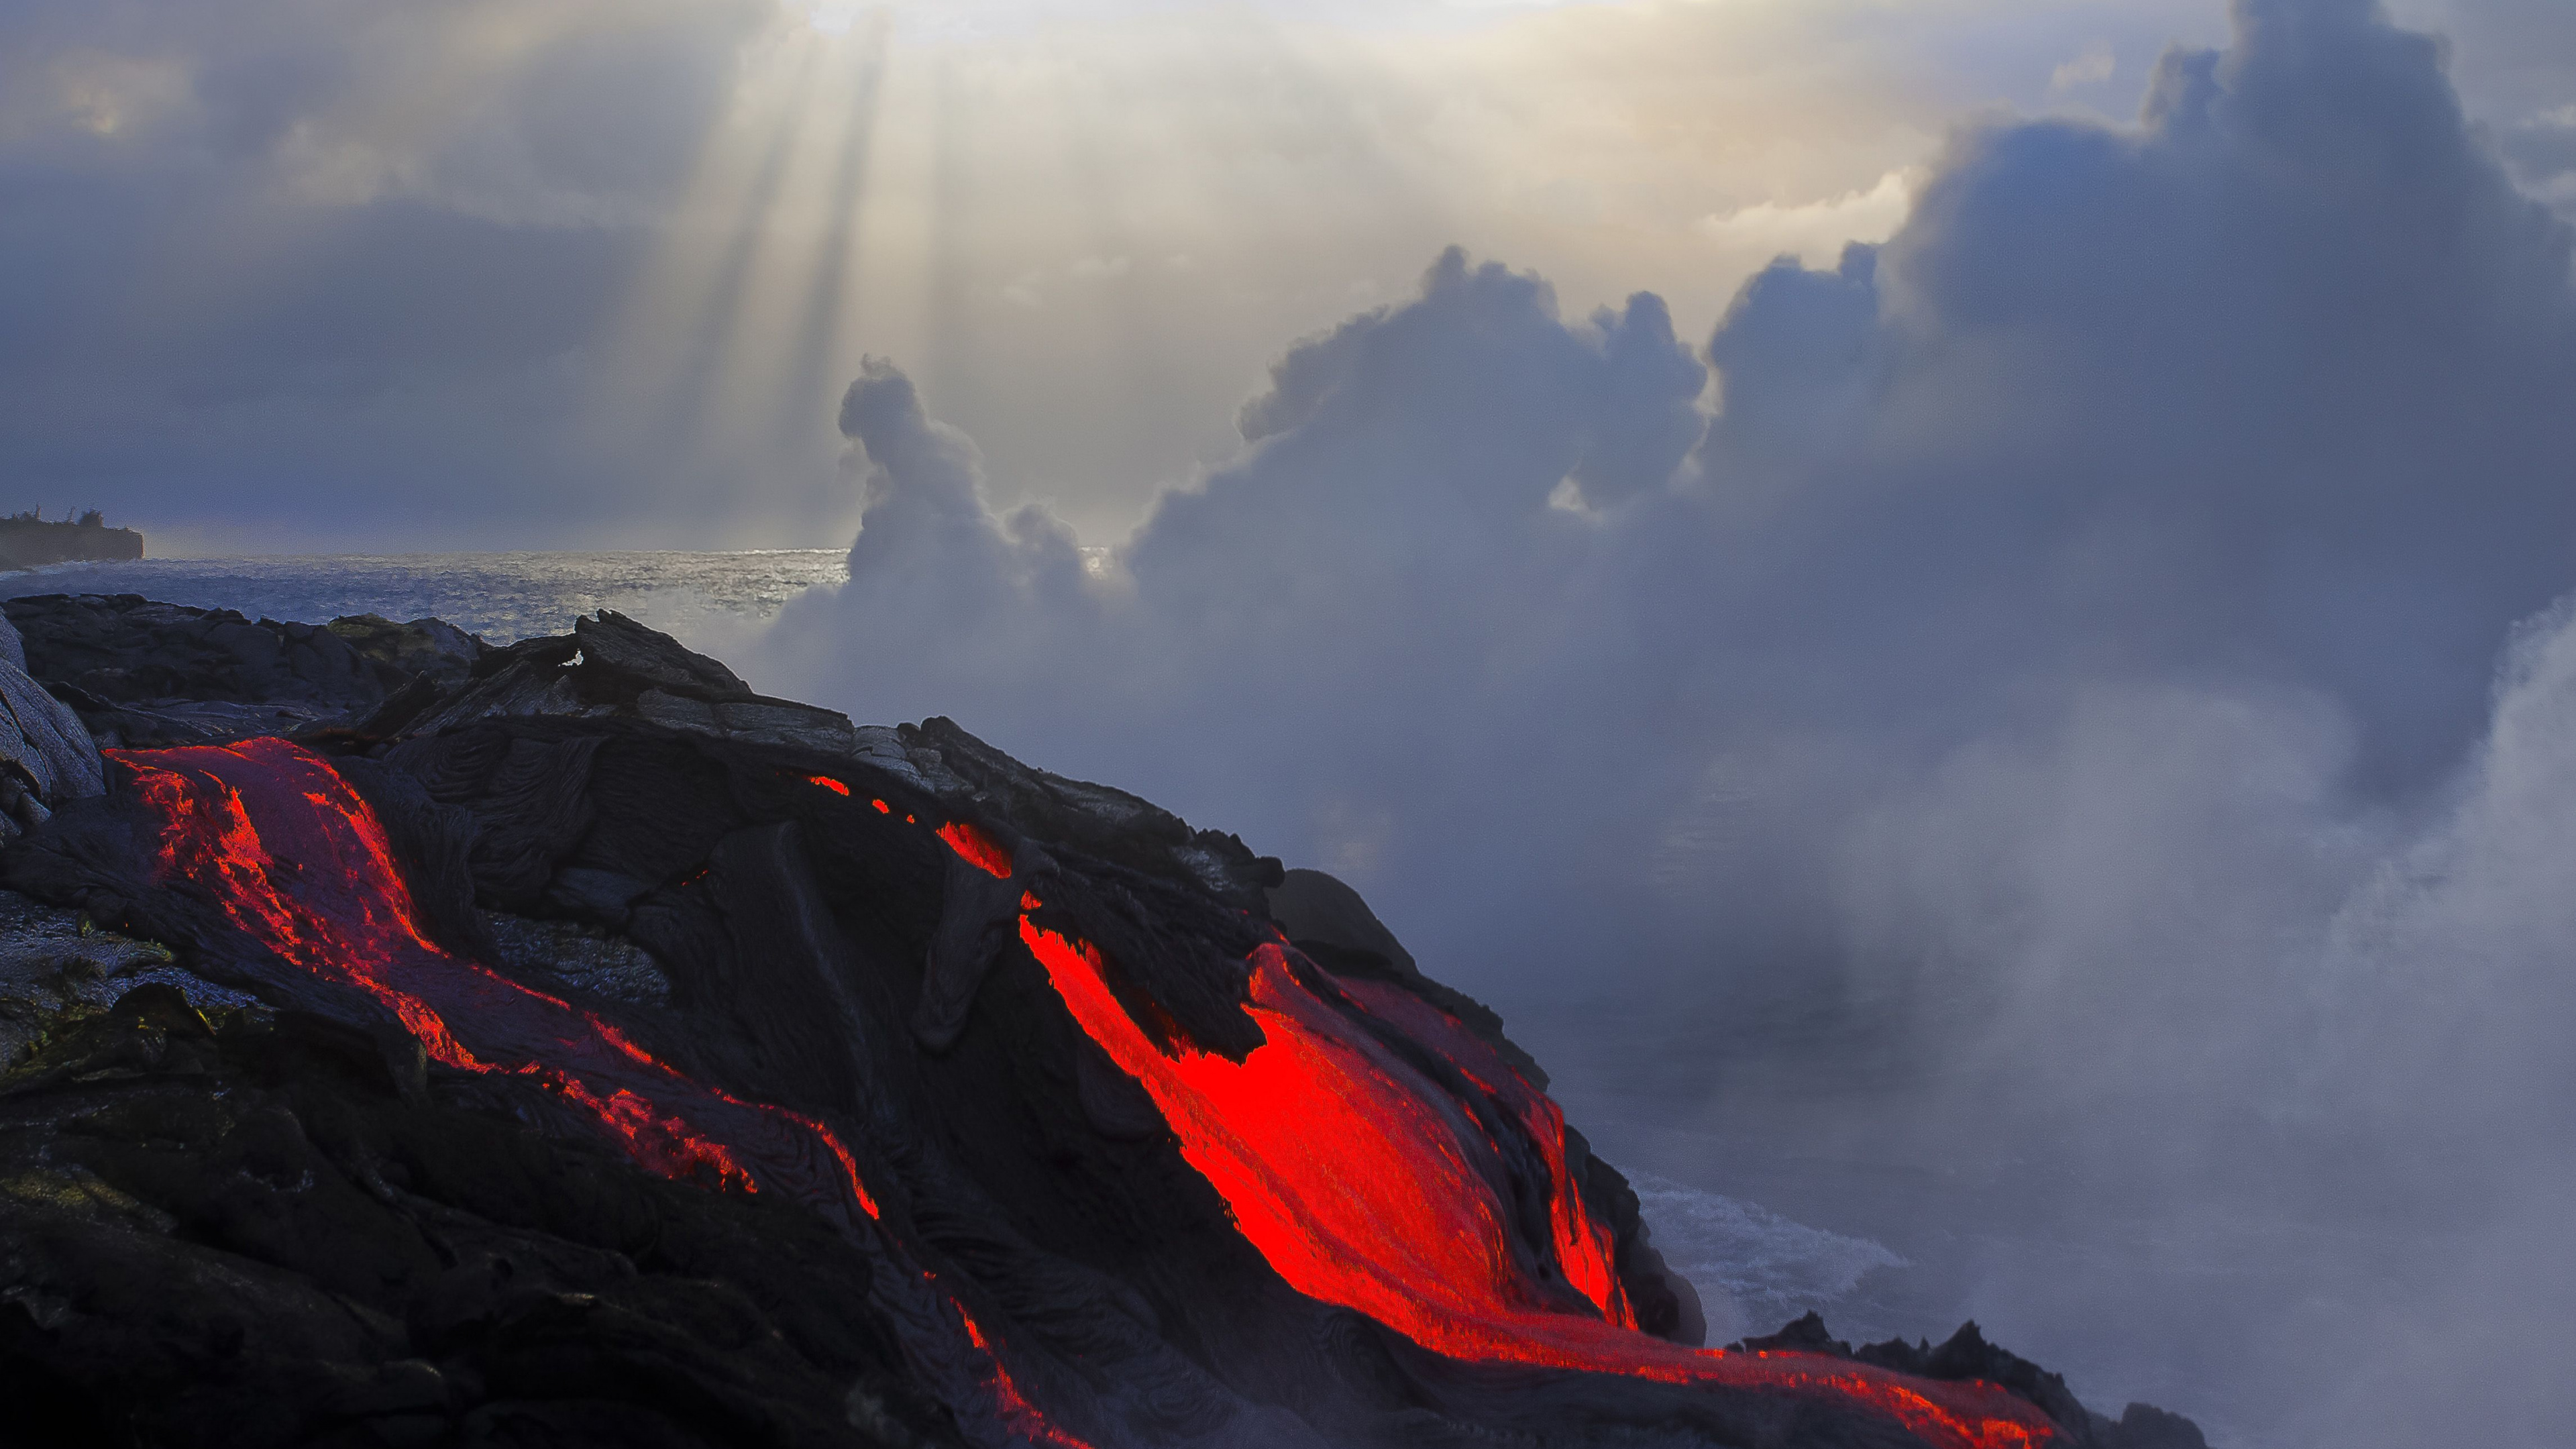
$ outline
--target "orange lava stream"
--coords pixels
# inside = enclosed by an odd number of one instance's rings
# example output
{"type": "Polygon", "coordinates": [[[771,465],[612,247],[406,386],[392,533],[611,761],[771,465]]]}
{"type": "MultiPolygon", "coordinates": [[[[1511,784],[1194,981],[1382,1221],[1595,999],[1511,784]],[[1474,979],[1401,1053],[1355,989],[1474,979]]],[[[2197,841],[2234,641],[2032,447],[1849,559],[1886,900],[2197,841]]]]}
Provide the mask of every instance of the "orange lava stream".
{"type": "MultiPolygon", "coordinates": [[[[663,1064],[613,1025],[556,997],[526,987],[430,942],[373,809],[325,760],[281,739],[261,738],[234,745],[107,753],[134,771],[134,789],[163,824],[155,883],[180,883],[215,901],[232,923],[294,967],[368,993],[393,1011],[435,1060],[452,1068],[528,1076],[587,1114],[640,1165],[667,1177],[745,1193],[775,1186],[861,1232],[850,1206],[873,1222],[881,1213],[845,1143],[821,1120],[783,1107],[747,1102],[663,1064]]],[[[999,1352],[960,1302],[925,1271],[919,1285],[954,1312],[1004,1442],[1058,1449],[1090,1449],[1022,1395],[999,1352]]],[[[1010,858],[971,824],[941,835],[976,863],[1007,877],[1010,858]]],[[[907,1311],[918,1321],[935,1321],[935,1311],[917,1303],[907,1311]]],[[[811,782],[847,796],[845,784],[816,775],[811,782]]]]}
{"type": "Polygon", "coordinates": [[[1037,926],[1023,914],[1020,934],[1079,1024],[1157,1103],[1188,1161],[1225,1197],[1240,1230],[1290,1286],[1311,1297],[1364,1313],[1429,1349],[1458,1359],[1538,1365],[1834,1399],[1881,1414],[1942,1449],[2033,1449],[2055,1437],[2043,1413],[1991,1384],[1926,1381],[1827,1356],[1693,1350],[1636,1331],[1623,1299],[1606,1289],[1608,1235],[1581,1213],[1564,1166],[1562,1116],[1456,1023],[1394,989],[1341,983],[1362,1008],[1452,1061],[1553,1148],[1559,1256],[1594,1312],[1569,1311],[1566,1298],[1535,1283],[1512,1247],[1504,1207],[1471,1158],[1468,1120],[1442,1091],[1295,979],[1279,944],[1254,951],[1249,1009],[1266,1039],[1239,1062],[1180,1043],[1168,1056],[1130,1019],[1109,988],[1097,949],[1037,926]]]}
{"type": "Polygon", "coordinates": [[[1638,1323],[1612,1265],[1614,1234],[1585,1210],[1567,1158],[1566,1126],[1561,1109],[1462,1024],[1411,993],[1390,983],[1356,980],[1338,983],[1356,1003],[1418,1044],[1435,1051],[1520,1122],[1540,1150],[1549,1170],[1551,1227],[1558,1263],[1570,1283],[1610,1322],[1634,1330],[1638,1323]]]}
{"type": "Polygon", "coordinates": [[[959,856],[996,878],[1009,880],[1014,868],[1011,854],[971,822],[958,820],[939,827],[937,833],[959,856]]]}
{"type": "Polygon", "coordinates": [[[435,1060],[454,1069],[527,1075],[590,1116],[638,1162],[664,1175],[746,1192],[775,1182],[801,1197],[845,1203],[872,1219],[879,1212],[850,1152],[822,1122],[786,1109],[743,1101],[675,1071],[598,1017],[444,950],[428,940],[373,810],[325,761],[282,740],[262,737],[236,745],[109,753],[135,771],[135,790],[164,823],[156,877],[184,881],[212,899],[237,926],[293,966],[370,994],[394,1012],[435,1060]]]}

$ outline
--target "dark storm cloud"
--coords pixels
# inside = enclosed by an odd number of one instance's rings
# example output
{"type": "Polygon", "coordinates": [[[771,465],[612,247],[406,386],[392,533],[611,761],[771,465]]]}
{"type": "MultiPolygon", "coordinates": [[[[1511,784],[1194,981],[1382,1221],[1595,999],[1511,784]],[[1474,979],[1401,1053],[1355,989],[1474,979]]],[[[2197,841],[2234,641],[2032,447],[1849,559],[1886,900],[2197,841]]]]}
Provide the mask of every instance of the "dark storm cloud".
{"type": "MultiPolygon", "coordinates": [[[[2338,1222],[2358,1200],[2465,1213],[2436,1271],[2447,1311],[2484,1315],[2431,1373],[2400,1377],[2384,1355],[2400,1315],[2384,1299],[2325,1324],[2258,1303],[2212,1340],[2230,1375],[2270,1379],[2274,1428],[2302,1442],[2411,1444],[2433,1429],[2498,1443],[2567,1394],[2535,1378],[2480,1399],[2471,1369],[2546,1330],[2576,1275],[2535,1225],[2568,1171],[2566,905],[2542,884],[2576,870],[2564,761],[2576,733],[2566,617],[2545,612],[2576,580],[2576,311],[2569,230],[2516,186],[2443,77],[2441,48],[2356,0],[2242,0],[2231,47],[2166,55],[2132,129],[2054,120],[1983,125],[1953,139],[1902,231],[1822,272],[1785,262],[1749,282],[1709,345],[1720,405],[1698,442],[1703,374],[1652,297],[1569,324],[1540,280],[1444,256],[1413,299],[1298,345],[1242,414],[1245,459],[1167,497],[1131,541],[1092,567],[1044,512],[989,513],[973,445],[932,421],[899,371],[874,364],[842,412],[869,501],[848,590],[789,611],[765,681],[883,719],[942,711],[1031,760],[1132,787],[1276,854],[1348,873],[1428,964],[1470,988],[1533,1004],[1612,994],[1705,1014],[1713,1058],[1763,1051],[1726,1016],[1763,997],[1900,1004],[1842,1037],[1915,1060],[1922,1084],[1879,1111],[2040,1158],[2170,1227],[2234,1202],[2338,1222]]],[[[2014,1286],[2035,1322],[2093,1285],[2014,1286]]],[[[2142,1335],[2186,1327],[2132,1305],[2142,1335]]]]}
{"type": "Polygon", "coordinates": [[[598,343],[730,79],[735,46],[768,6],[676,0],[614,8],[563,0],[528,7],[61,4],[12,6],[0,26],[0,317],[0,446],[12,460],[13,506],[99,501],[124,517],[197,523],[267,517],[274,547],[311,520],[344,527],[352,515],[412,524],[415,538],[454,537],[496,515],[540,532],[589,533],[622,480],[562,456],[562,419],[577,410],[598,343]]]}

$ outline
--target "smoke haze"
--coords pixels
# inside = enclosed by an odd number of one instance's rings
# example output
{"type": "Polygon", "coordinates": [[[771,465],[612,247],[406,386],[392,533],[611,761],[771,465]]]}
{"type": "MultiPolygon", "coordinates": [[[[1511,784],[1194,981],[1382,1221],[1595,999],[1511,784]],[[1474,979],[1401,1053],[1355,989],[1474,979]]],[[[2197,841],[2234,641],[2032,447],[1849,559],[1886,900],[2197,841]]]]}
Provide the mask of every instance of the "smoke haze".
{"type": "Polygon", "coordinates": [[[1048,769],[1116,783],[1360,887],[1431,971],[1497,1003],[1579,1094],[1653,1056],[1660,1138],[1783,1155],[1787,1139],[1939,1169],[1951,1185],[1889,1215],[1972,1199],[2027,1234],[2089,1247],[1962,1257],[1957,1297],[2002,1341],[2209,1418],[2237,1443],[2549,1443],[2576,1415],[2562,1360],[2576,1284],[2561,1208],[2575,1177],[2576,613],[2576,328],[2570,228],[2522,186],[2543,143],[2469,121],[2440,47],[2361,0],[2240,0],[2227,46],[2164,54],[2131,127],[2074,119],[1984,121],[1948,140],[1892,237],[1820,269],[1787,259],[1747,281],[1702,349],[1654,295],[1568,318],[1544,279],[1449,251],[1409,296],[1296,344],[1240,416],[1240,454],[1160,498],[1134,534],[1102,551],[1041,505],[1000,508],[979,452],[893,362],[869,360],[838,414],[865,511],[846,588],[792,604],[753,661],[762,686],[886,720],[939,712],[1048,769]]]}

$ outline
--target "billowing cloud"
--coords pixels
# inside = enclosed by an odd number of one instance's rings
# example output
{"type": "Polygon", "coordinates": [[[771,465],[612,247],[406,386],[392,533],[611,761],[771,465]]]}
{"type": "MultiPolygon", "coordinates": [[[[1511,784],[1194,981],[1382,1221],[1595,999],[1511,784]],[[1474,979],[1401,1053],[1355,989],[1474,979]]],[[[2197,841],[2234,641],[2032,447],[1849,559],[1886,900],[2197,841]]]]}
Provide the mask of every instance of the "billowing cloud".
{"type": "MultiPolygon", "coordinates": [[[[849,585],[837,598],[802,601],[774,639],[780,677],[861,696],[872,718],[945,711],[1014,743],[1044,744],[1061,766],[1122,779],[1145,767],[1176,798],[1225,801],[1294,836],[1293,852],[1352,865],[1400,851],[1382,804],[1446,779],[1451,798],[1469,799],[1492,768],[1537,769],[1490,757],[1531,743],[1486,716],[1497,688],[1588,694],[1611,722],[1608,690],[1630,670],[1543,643],[1596,584],[1603,519],[1662,489],[1699,436],[1705,377],[1653,298],[1568,324],[1543,282],[1451,253],[1432,268],[1414,302],[1368,314],[1289,353],[1242,419],[1248,457],[1163,500],[1150,525],[1095,567],[1042,508],[992,513],[973,445],[926,416],[908,378],[876,363],[851,387],[841,414],[869,500],[849,585]],[[1288,773],[1243,800],[1245,760],[1268,758],[1288,773]],[[1174,753],[1168,742],[1201,733],[1224,746],[1174,753]]],[[[1456,844],[1459,854],[1517,855],[1513,832],[1456,844]]],[[[1568,738],[1540,746],[1574,761],[1592,747],[1568,738]]],[[[1592,807],[1571,797],[1545,807],[1561,819],[1592,807]]]]}
{"type": "Polygon", "coordinates": [[[1955,135],[1892,237],[1818,270],[1787,259],[1747,283],[1706,347],[1717,393],[1653,296],[1570,321],[1538,278],[1445,255],[1411,296],[1298,344],[1242,414],[1243,456],[1170,493],[1122,545],[1090,554],[1044,509],[995,510],[979,458],[890,365],[871,364],[841,412],[868,505],[848,588],[783,616],[761,682],[881,718],[937,711],[1052,769],[1120,782],[1274,853],[1346,872],[1437,970],[1508,1003],[1641,1002],[1704,1051],[1728,1121],[1801,1085],[1862,1094],[1881,1139],[2049,1164],[2016,1197],[2066,1214],[2125,1212],[2267,1274],[2202,1301],[2002,1262],[1974,1304],[2083,1366],[2170,1362],[2162,1395],[2300,1443],[2412,1444],[2421,1425],[2496,1444],[2570,1411],[2564,1387],[2483,1367],[2556,1321],[2576,1273],[2531,1227],[2568,1173],[2564,892],[2568,627],[2551,602],[2576,584],[2576,308],[2569,229],[2521,189],[2444,78],[2442,49],[2358,0],[2241,0],[2231,46],[2166,54],[2135,125],[1995,120],[1955,135]],[[2389,1328],[2426,1296],[2486,1320],[2442,1353],[2391,1359],[2389,1328]],[[2246,1249],[2248,1224],[2329,1223],[2291,1260],[2246,1249]],[[2336,1319],[2303,1307],[2329,1289],[2357,1305],[2336,1319]],[[1798,1060],[1765,1044],[1796,1019],[1798,1060]]]}
{"type": "Polygon", "coordinates": [[[2141,133],[2038,122],[1963,137],[1898,238],[1839,274],[1776,269],[1750,286],[1714,344],[1728,381],[1727,422],[1711,437],[1710,474],[1784,499],[1768,527],[1835,529],[1854,516],[1907,557],[1912,617],[1962,620],[1988,653],[2111,648],[2128,664],[2234,665],[2321,686],[2360,715],[2373,763],[2419,773],[2454,754],[2483,708],[2489,660],[2504,629],[2576,580],[2576,504],[2555,473],[2576,426],[2553,402],[2576,384],[2576,321],[2567,230],[2510,185],[2441,82],[2432,42],[2367,22],[2368,6],[2302,2],[2245,6],[2246,35],[2233,52],[2175,52],[2158,66],[2141,133]],[[1951,531],[1953,551],[1905,546],[1927,526],[1951,531]],[[1846,341],[1834,359],[1813,355],[1826,334],[1846,341]]]}
{"type": "Polygon", "coordinates": [[[1851,242],[1882,242],[1907,217],[1912,205],[1904,172],[1889,172],[1873,186],[1821,201],[1790,205],[1766,201],[1704,218],[1702,228],[1724,244],[1763,249],[1775,256],[1791,256],[1809,265],[1827,264],[1851,242]]]}

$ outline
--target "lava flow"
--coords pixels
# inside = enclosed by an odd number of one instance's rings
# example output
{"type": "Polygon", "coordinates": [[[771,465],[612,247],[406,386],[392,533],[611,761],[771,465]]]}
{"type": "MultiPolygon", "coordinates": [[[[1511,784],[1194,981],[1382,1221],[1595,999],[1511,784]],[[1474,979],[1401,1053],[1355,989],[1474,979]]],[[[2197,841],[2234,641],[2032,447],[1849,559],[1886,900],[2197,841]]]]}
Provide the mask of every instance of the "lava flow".
{"type": "Polygon", "coordinates": [[[1350,980],[1336,983],[1356,1004],[1420,1046],[1438,1054],[1521,1125],[1540,1152],[1550,1174],[1550,1222],[1558,1264],[1567,1279],[1610,1322],[1633,1329],[1639,1325],[1612,1266],[1613,1232],[1586,1211],[1568,1159],[1563,1111],[1461,1023],[1404,989],[1381,981],[1350,980]]]}
{"type": "Polygon", "coordinates": [[[776,1183],[803,1197],[878,1213],[849,1152],[822,1123],[785,1109],[743,1101],[680,1074],[595,1016],[448,952],[427,939],[374,811],[325,761],[282,740],[261,738],[234,745],[109,753],[135,772],[135,789],[165,825],[157,863],[160,879],[182,878],[209,894],[236,925],[292,966],[369,993],[399,1016],[434,1060],[456,1069],[526,1075],[589,1114],[640,1163],[665,1175],[748,1192],[776,1183]]]}
{"type": "MultiPolygon", "coordinates": [[[[215,901],[233,924],[292,967],[366,992],[394,1012],[437,1062],[465,1071],[524,1075],[587,1114],[640,1165],[665,1176],[748,1193],[772,1187],[816,1207],[858,1236],[880,1212],[846,1146],[823,1121],[780,1107],[744,1101],[663,1064],[601,1018],[449,952],[428,939],[375,811],[325,760],[281,739],[258,738],[235,745],[105,752],[132,771],[137,796],[162,822],[156,880],[183,883],[215,901]]],[[[997,1351],[960,1302],[924,1273],[916,1287],[932,1298],[902,1305],[913,1323],[940,1323],[939,1304],[955,1315],[1000,1429],[993,1441],[1086,1449],[1023,1397],[997,1351]]]]}
{"type": "Polygon", "coordinates": [[[1550,1157],[1556,1246],[1563,1269],[1593,1309],[1576,1313],[1536,1281],[1514,1247],[1500,1196],[1474,1162],[1472,1119],[1446,1094],[1296,978],[1283,945],[1265,944],[1253,953],[1249,1009],[1266,1040],[1238,1062],[1180,1042],[1167,1054],[1129,1017],[1109,987],[1098,950],[1021,917],[1021,935],[1080,1025],[1156,1102],[1189,1162],[1224,1196],[1242,1232],[1290,1286],[1312,1297],[1362,1312],[1432,1350],[1459,1359],[1541,1365],[1836,1399],[1894,1419],[1925,1442],[1957,1449],[2032,1449],[2054,1437],[2045,1415],[1990,1384],[1925,1381],[1828,1356],[1692,1350],[1636,1331],[1609,1271],[1607,1234],[1581,1209],[1565,1164],[1561,1114],[1460,1025],[1396,988],[1338,982],[1360,1009],[1450,1062],[1530,1131],[1550,1157]]]}
{"type": "Polygon", "coordinates": [[[1010,879],[1014,869],[1012,856],[1007,850],[971,822],[958,820],[939,827],[936,833],[961,858],[999,879],[1010,879]]]}

